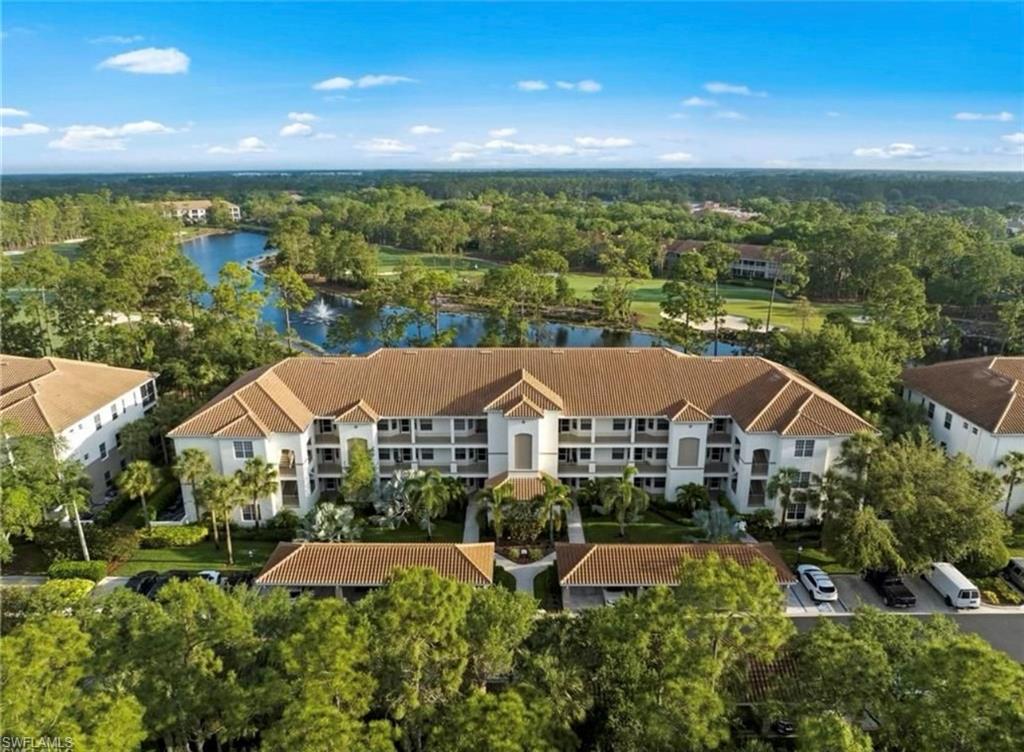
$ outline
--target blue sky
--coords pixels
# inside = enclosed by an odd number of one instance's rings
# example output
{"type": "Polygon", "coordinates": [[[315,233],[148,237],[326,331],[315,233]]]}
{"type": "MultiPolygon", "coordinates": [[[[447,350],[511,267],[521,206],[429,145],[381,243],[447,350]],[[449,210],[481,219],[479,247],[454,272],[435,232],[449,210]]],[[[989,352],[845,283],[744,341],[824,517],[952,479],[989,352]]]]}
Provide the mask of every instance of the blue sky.
{"type": "Polygon", "coordinates": [[[718,3],[598,4],[93,3],[5,2],[3,16],[3,172],[308,168],[679,167],[770,167],[1024,170],[1024,11],[1021,3],[718,3]]]}

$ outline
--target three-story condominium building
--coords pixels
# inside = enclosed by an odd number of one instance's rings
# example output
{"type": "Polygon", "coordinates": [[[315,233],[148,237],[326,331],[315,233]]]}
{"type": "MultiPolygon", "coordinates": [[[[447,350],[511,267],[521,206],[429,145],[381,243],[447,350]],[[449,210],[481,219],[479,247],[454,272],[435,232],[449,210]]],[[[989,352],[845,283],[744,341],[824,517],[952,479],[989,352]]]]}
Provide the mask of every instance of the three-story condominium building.
{"type": "MultiPolygon", "coordinates": [[[[998,463],[1010,452],[1024,452],[1024,357],[995,357],[987,356],[906,369],[903,374],[903,399],[924,407],[931,435],[949,455],[964,454],[978,467],[998,471],[998,463]]],[[[1024,484],[1016,484],[1009,506],[1012,511],[1024,505],[1024,484]]]]}
{"type": "Polygon", "coordinates": [[[95,506],[114,488],[114,479],[126,463],[119,450],[121,443],[120,433],[126,425],[142,417],[156,405],[155,374],[145,371],[115,367],[103,364],[50,357],[32,358],[0,354],[0,415],[14,435],[50,435],[62,440],[64,456],[76,458],[83,463],[92,481],[92,501],[95,506]]]}
{"type": "MultiPolygon", "coordinates": [[[[871,427],[846,407],[793,371],[759,357],[705,358],[660,348],[546,348],[432,349],[382,349],[365,356],[292,358],[246,374],[169,434],[179,452],[192,446],[207,451],[219,472],[232,473],[250,457],[262,457],[279,467],[279,491],[256,507],[245,507],[237,513],[243,523],[272,516],[285,507],[304,514],[322,494],[336,493],[354,442],[366,442],[382,480],[402,470],[432,469],[461,478],[470,489],[510,483],[517,497],[527,498],[541,489],[544,474],[575,488],[588,479],[619,476],[628,465],[637,468],[634,482],[655,494],[673,498],[679,487],[694,482],[730,499],[741,512],[772,507],[765,486],[778,467],[797,467],[807,480],[826,471],[848,435],[871,427]]],[[[802,519],[810,511],[793,504],[790,519],[802,519]]],[[[186,510],[196,515],[190,488],[185,488],[186,510]]]]}

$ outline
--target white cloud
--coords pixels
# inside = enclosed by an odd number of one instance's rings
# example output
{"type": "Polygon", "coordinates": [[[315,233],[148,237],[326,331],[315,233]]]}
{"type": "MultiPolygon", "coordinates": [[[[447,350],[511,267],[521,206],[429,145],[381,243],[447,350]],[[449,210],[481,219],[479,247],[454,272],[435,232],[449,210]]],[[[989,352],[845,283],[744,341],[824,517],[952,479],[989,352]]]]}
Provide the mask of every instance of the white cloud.
{"type": "Polygon", "coordinates": [[[357,148],[370,153],[386,155],[390,155],[414,152],[416,151],[414,146],[401,142],[400,140],[388,138],[374,138],[358,145],[357,148]]]}
{"type": "Polygon", "coordinates": [[[715,101],[697,96],[692,96],[682,101],[682,105],[688,107],[708,107],[717,106],[715,101]]]}
{"type": "Polygon", "coordinates": [[[384,74],[366,74],[355,80],[341,76],[333,77],[317,83],[312,87],[316,90],[345,90],[353,88],[369,88],[407,83],[415,83],[416,79],[404,76],[384,74]]]}
{"type": "Polygon", "coordinates": [[[0,127],[0,135],[9,137],[14,136],[23,136],[44,134],[49,132],[49,128],[44,125],[28,122],[16,127],[6,126],[0,127]]]}
{"type": "Polygon", "coordinates": [[[549,88],[547,83],[542,80],[519,80],[516,85],[519,90],[527,92],[532,92],[545,90],[549,88]]]}
{"type": "Polygon", "coordinates": [[[319,117],[312,113],[306,112],[289,112],[287,116],[288,120],[299,123],[308,123],[318,121],[319,117]]]}
{"type": "Polygon", "coordinates": [[[352,88],[355,84],[354,80],[344,77],[338,76],[321,81],[313,85],[313,89],[325,91],[338,90],[346,90],[352,88]]]}
{"type": "Polygon", "coordinates": [[[282,127],[278,134],[283,137],[306,137],[312,135],[313,131],[312,127],[307,124],[300,122],[294,122],[282,127]]]}
{"type": "Polygon", "coordinates": [[[50,148],[72,151],[121,151],[125,149],[127,136],[167,134],[174,133],[174,129],[152,120],[145,120],[126,123],[122,125],[109,127],[93,125],[73,125],[63,129],[62,137],[49,143],[50,148]]]}
{"type": "MultiPolygon", "coordinates": [[[[596,93],[601,91],[603,87],[599,82],[591,79],[586,79],[576,82],[572,82],[560,80],[555,83],[556,87],[563,90],[575,90],[584,93],[596,93]]],[[[545,84],[544,88],[547,88],[545,84]]]]}
{"type": "Polygon", "coordinates": [[[0,107],[0,116],[7,117],[26,117],[30,115],[28,111],[7,107],[0,107]]]}
{"type": "Polygon", "coordinates": [[[330,133],[315,133],[312,138],[315,140],[334,140],[337,138],[336,134],[330,133]]]}
{"type": "Polygon", "coordinates": [[[207,153],[212,154],[230,154],[259,153],[269,151],[270,147],[258,137],[251,136],[240,139],[234,147],[214,146],[207,149],[207,153]]]}
{"type": "Polygon", "coordinates": [[[735,84],[717,81],[705,83],[703,88],[707,91],[714,94],[727,94],[745,96],[763,97],[768,96],[766,92],[751,90],[747,85],[735,84]]]}
{"type": "Polygon", "coordinates": [[[154,48],[150,47],[113,56],[101,62],[99,68],[109,68],[131,73],[144,74],[170,74],[187,73],[191,59],[186,54],[175,48],[154,48]]]}
{"type": "Polygon", "coordinates": [[[485,142],[484,149],[503,153],[534,156],[563,156],[577,153],[576,149],[567,145],[552,145],[514,142],[501,139],[497,139],[485,142]]]}
{"type": "Polygon", "coordinates": [[[618,137],[607,137],[603,138],[587,136],[585,137],[576,137],[574,140],[577,145],[583,148],[590,149],[611,149],[628,147],[634,145],[633,139],[618,137]]]}
{"type": "Polygon", "coordinates": [[[1014,133],[1008,134],[1001,136],[1002,140],[1012,144],[1024,144],[1024,131],[1019,131],[1014,133]]]}
{"type": "Polygon", "coordinates": [[[888,159],[894,159],[906,158],[910,159],[919,158],[930,156],[929,152],[909,143],[892,143],[887,146],[881,147],[860,147],[853,150],[853,155],[859,157],[865,158],[888,159]]]}
{"type": "Polygon", "coordinates": [[[131,44],[140,42],[145,38],[140,35],[108,35],[88,39],[89,43],[94,44],[131,44]]]}
{"type": "Polygon", "coordinates": [[[494,138],[505,138],[516,135],[518,132],[517,128],[507,127],[505,128],[497,128],[488,131],[488,135],[494,138]]]}
{"type": "Polygon", "coordinates": [[[477,151],[462,151],[452,150],[447,156],[439,158],[437,161],[442,162],[458,163],[475,159],[479,156],[477,151]]]}
{"type": "Polygon", "coordinates": [[[721,110],[714,113],[714,117],[719,119],[734,120],[743,120],[747,119],[745,115],[736,111],[728,110],[721,110]]]}
{"type": "Polygon", "coordinates": [[[693,161],[693,155],[686,152],[670,152],[672,153],[661,154],[658,158],[660,161],[674,163],[681,163],[693,161]]]}
{"type": "Polygon", "coordinates": [[[428,135],[441,133],[443,130],[439,128],[424,124],[419,125],[415,125],[409,128],[409,132],[414,135],[428,135]]]}
{"type": "Polygon", "coordinates": [[[1014,119],[1013,113],[1003,111],[998,113],[989,113],[991,114],[972,112],[958,112],[954,114],[953,119],[963,121],[987,121],[1008,122],[1014,119]]]}

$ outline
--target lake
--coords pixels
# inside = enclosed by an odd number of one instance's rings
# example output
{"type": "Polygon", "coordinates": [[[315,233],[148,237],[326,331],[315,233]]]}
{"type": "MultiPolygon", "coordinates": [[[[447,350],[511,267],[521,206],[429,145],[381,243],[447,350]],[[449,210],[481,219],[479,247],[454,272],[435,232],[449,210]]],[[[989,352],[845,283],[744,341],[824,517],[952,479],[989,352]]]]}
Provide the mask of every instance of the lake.
{"type": "MultiPolygon", "coordinates": [[[[186,241],[182,245],[184,253],[197,265],[208,282],[215,284],[220,267],[231,260],[241,264],[266,252],[266,235],[249,232],[236,232],[228,234],[210,235],[186,241]]],[[[312,314],[322,300],[333,315],[350,317],[358,337],[349,349],[360,354],[381,346],[371,335],[376,314],[365,311],[342,296],[324,294],[318,296],[305,314],[292,315],[292,326],[301,338],[326,349],[327,322],[316,321],[312,314]]],[[[658,344],[658,338],[646,332],[613,332],[596,327],[552,322],[530,330],[531,341],[536,337],[542,345],[562,347],[624,346],[646,347],[658,344]]],[[[478,344],[484,333],[484,317],[475,313],[440,313],[441,328],[455,328],[455,346],[469,347],[478,344]]],[[[271,303],[263,309],[263,319],[281,332],[285,331],[285,314],[271,303]]],[[[726,342],[720,342],[719,355],[737,354],[739,348],[726,342]]],[[[410,326],[406,331],[405,343],[417,338],[416,326],[410,326]]],[[[256,274],[256,286],[262,289],[264,284],[263,276],[256,274]]],[[[713,344],[709,343],[706,354],[712,354],[713,344]]]]}

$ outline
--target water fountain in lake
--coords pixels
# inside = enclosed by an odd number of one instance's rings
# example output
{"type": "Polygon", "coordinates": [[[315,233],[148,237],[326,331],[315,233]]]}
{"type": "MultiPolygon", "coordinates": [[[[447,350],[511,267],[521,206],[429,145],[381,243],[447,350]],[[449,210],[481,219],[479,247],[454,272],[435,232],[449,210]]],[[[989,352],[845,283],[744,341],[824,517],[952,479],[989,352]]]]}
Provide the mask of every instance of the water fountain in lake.
{"type": "Polygon", "coordinates": [[[338,312],[326,303],[322,296],[311,308],[306,310],[302,316],[303,321],[314,324],[330,324],[338,316],[338,312]]]}

